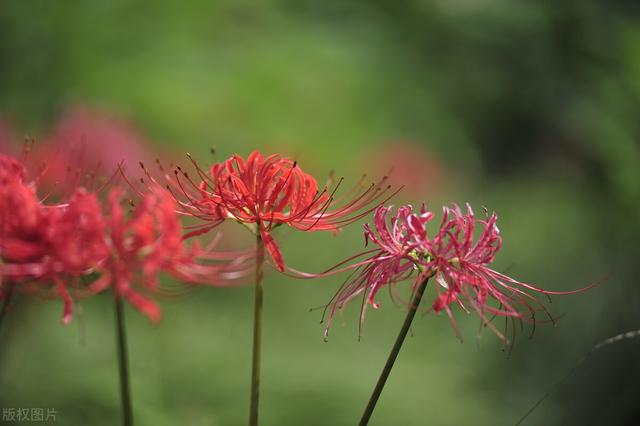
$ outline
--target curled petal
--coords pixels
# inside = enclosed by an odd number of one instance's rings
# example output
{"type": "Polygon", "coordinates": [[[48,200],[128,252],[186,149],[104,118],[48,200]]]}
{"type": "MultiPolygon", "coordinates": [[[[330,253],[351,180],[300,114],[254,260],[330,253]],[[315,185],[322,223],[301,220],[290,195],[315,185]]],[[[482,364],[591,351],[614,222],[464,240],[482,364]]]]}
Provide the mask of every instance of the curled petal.
{"type": "Polygon", "coordinates": [[[261,238],[264,244],[266,249],[270,256],[273,260],[277,268],[281,272],[285,272],[285,267],[284,260],[280,250],[277,244],[270,233],[262,228],[260,231],[261,238]]]}
{"type": "Polygon", "coordinates": [[[158,305],[149,299],[144,297],[138,293],[132,290],[126,291],[125,297],[134,308],[138,310],[150,319],[153,323],[157,323],[161,320],[162,314],[160,309],[158,305]]]}
{"type": "Polygon", "coordinates": [[[61,322],[65,325],[71,321],[73,312],[73,302],[69,293],[63,282],[57,277],[54,279],[57,286],[59,292],[64,304],[63,316],[61,322]]]}

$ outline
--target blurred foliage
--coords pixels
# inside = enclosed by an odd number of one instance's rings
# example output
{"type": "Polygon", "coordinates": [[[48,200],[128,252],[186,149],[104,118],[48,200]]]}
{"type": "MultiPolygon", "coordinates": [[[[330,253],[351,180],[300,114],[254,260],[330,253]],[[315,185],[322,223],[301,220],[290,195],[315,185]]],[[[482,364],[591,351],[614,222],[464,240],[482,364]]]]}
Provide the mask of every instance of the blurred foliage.
{"type": "MultiPolygon", "coordinates": [[[[570,290],[596,281],[602,285],[580,296],[554,297],[553,312],[565,315],[555,327],[539,326],[532,341],[522,331],[509,357],[489,332],[476,339],[477,320],[459,314],[466,341],[458,344],[444,316],[426,315],[416,322],[374,415],[372,424],[496,425],[513,423],[599,340],[638,327],[637,241],[640,236],[640,122],[636,116],[640,100],[640,9],[635,2],[573,1],[518,2],[498,0],[430,1],[268,1],[168,2],[8,0],[0,8],[0,112],[19,132],[42,135],[69,104],[84,103],[116,111],[139,125],[163,149],[190,151],[207,163],[209,147],[214,144],[220,157],[257,148],[298,157],[303,167],[319,177],[334,169],[354,182],[361,172],[383,173],[372,154],[408,144],[441,170],[439,184],[405,192],[394,202],[426,200],[431,205],[467,201],[498,211],[506,244],[498,264],[518,278],[555,290],[570,290]]],[[[382,309],[369,312],[362,341],[357,340],[357,306],[345,314],[345,327],[335,326],[329,343],[323,343],[319,312],[308,309],[327,302],[340,283],[339,278],[300,282],[270,272],[267,282],[265,320],[262,424],[353,424],[360,414],[402,320],[403,312],[382,296],[382,309]]],[[[163,323],[155,328],[134,311],[128,311],[136,418],[139,424],[174,425],[243,424],[247,419],[252,288],[240,289],[203,289],[176,303],[166,303],[163,323]]],[[[60,425],[113,424],[120,419],[110,299],[106,296],[82,302],[83,318],[67,328],[58,325],[59,304],[20,300],[0,331],[0,407],[56,407],[60,425]],[[85,344],[79,343],[79,324],[84,324],[85,344]]],[[[638,417],[639,342],[626,341],[600,351],[555,392],[524,424],[628,424],[638,417]]],[[[288,262],[302,269],[318,271],[361,249],[361,229],[354,225],[339,236],[280,232],[288,262]]]]}

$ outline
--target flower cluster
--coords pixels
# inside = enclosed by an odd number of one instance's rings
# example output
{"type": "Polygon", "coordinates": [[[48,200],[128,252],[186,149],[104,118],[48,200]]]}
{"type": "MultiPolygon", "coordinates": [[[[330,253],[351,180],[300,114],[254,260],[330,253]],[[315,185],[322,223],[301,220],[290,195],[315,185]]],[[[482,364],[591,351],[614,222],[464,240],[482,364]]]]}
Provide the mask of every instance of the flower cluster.
{"type": "Polygon", "coordinates": [[[372,242],[377,247],[349,260],[367,257],[340,269],[334,268],[324,274],[354,269],[358,272],[353,278],[347,281],[327,306],[329,312],[325,334],[329,330],[334,315],[355,297],[362,296],[366,299],[362,306],[360,320],[361,327],[367,306],[380,307],[375,301],[376,292],[387,285],[393,291],[393,285],[414,276],[413,292],[427,279],[434,277],[436,297],[430,308],[436,312],[445,311],[450,318],[455,331],[459,335],[451,307],[456,304],[466,312],[475,311],[484,324],[506,343],[506,336],[494,326],[493,319],[497,316],[536,323],[536,314],[542,311],[548,313],[543,303],[532,294],[568,294],[576,292],[553,292],[514,279],[491,268],[491,264],[503,244],[497,224],[497,216],[493,214],[482,217],[476,216],[470,206],[463,212],[458,206],[444,207],[442,220],[436,233],[430,237],[426,226],[435,216],[424,206],[416,213],[409,204],[397,209],[397,213],[390,218],[391,208],[382,206],[376,210],[372,228],[365,224],[365,244],[372,242]]]}
{"type": "MultiPolygon", "coordinates": [[[[62,323],[71,322],[75,299],[111,291],[116,310],[117,338],[124,424],[132,423],[123,304],[123,300],[154,322],[160,321],[162,313],[156,298],[180,295],[194,284],[217,286],[234,285],[255,270],[255,296],[251,386],[250,424],[258,424],[264,264],[265,250],[277,270],[309,278],[345,272],[352,273],[324,310],[329,312],[325,330],[326,338],[335,315],[357,296],[362,298],[359,324],[362,329],[367,307],[380,308],[375,296],[386,286],[396,301],[395,284],[413,278],[412,298],[406,318],[360,423],[367,423],[414,318],[429,280],[433,278],[435,296],[428,310],[446,313],[460,338],[452,307],[479,314],[482,326],[489,328],[506,343],[509,323],[515,334],[515,320],[535,323],[539,311],[553,319],[538,295],[569,294],[549,291],[514,279],[491,268],[502,242],[495,214],[476,216],[468,204],[465,212],[457,206],[445,207],[439,226],[433,234],[427,230],[435,215],[424,206],[415,211],[409,204],[394,210],[383,205],[396,194],[386,177],[367,185],[364,177],[350,190],[338,194],[343,179],[322,186],[295,161],[277,154],[264,156],[256,150],[244,158],[238,154],[204,169],[188,154],[196,173],[192,176],[179,166],[165,168],[157,158],[159,175],[144,166],[148,158],[141,135],[129,124],[109,115],[78,108],[65,115],[43,147],[36,147],[31,139],[26,142],[22,160],[0,154],[0,282],[0,322],[15,290],[63,301],[62,323]],[[307,274],[287,267],[273,230],[282,225],[301,231],[329,231],[334,233],[374,212],[373,223],[364,225],[365,247],[371,247],[320,274],[307,274]],[[239,222],[256,237],[255,249],[227,252],[216,249],[220,234],[202,247],[199,240],[223,222],[239,222]],[[138,162],[145,176],[132,180],[130,166],[138,162]],[[506,319],[503,333],[492,323],[497,316],[506,319]],[[164,275],[179,281],[178,288],[162,281],[164,275]],[[36,174],[30,172],[26,159],[39,164],[36,174]]],[[[12,132],[0,121],[0,149],[9,151],[12,132]]]]}
{"type": "Polygon", "coordinates": [[[158,274],[166,273],[185,282],[224,285],[244,276],[249,269],[244,263],[251,258],[247,253],[232,254],[200,249],[196,243],[187,249],[174,200],[167,192],[157,191],[145,195],[129,215],[122,207],[123,189],[116,186],[110,190],[106,202],[108,208],[103,209],[99,195],[81,187],[76,188],[70,198],[54,204],[44,202],[37,197],[35,182],[26,182],[26,168],[16,159],[0,155],[0,285],[18,285],[26,290],[50,293],[52,287],[64,301],[63,323],[71,321],[73,303],[68,287],[76,288],[76,294],[85,295],[95,294],[111,287],[117,296],[125,299],[155,322],[160,319],[160,310],[155,303],[140,292],[159,293],[158,274]]]}
{"type": "MultiPolygon", "coordinates": [[[[272,235],[273,228],[283,224],[302,231],[339,231],[342,227],[362,218],[393,195],[385,179],[367,186],[359,185],[341,196],[336,195],[340,183],[320,189],[316,179],[301,170],[295,161],[278,155],[264,156],[255,150],[246,160],[236,154],[223,162],[213,164],[208,174],[194,162],[200,180],[196,182],[179,167],[170,175],[165,174],[165,188],[143,167],[149,179],[146,190],[137,191],[138,201],[129,215],[124,210],[124,190],[109,180],[97,190],[89,190],[80,185],[81,179],[71,179],[63,187],[65,192],[39,199],[35,188],[40,186],[42,173],[28,182],[26,169],[20,161],[10,157],[0,157],[0,187],[2,226],[0,237],[0,270],[5,282],[24,283],[20,288],[53,291],[65,301],[63,321],[70,321],[73,303],[69,287],[73,287],[75,295],[91,295],[111,287],[117,296],[125,299],[155,322],[160,316],[159,307],[146,295],[161,292],[157,277],[161,271],[181,281],[218,285],[230,283],[249,273],[253,253],[249,251],[231,254],[202,248],[196,243],[187,248],[185,240],[205,233],[226,220],[238,221],[251,229],[262,241],[277,269],[285,271],[284,260],[279,247],[272,235]],[[191,225],[185,235],[179,219],[179,215],[193,217],[204,221],[202,225],[191,225]],[[107,196],[101,195],[110,186],[107,196]]],[[[61,180],[56,161],[52,178],[57,183],[61,180]]],[[[134,188],[121,166],[118,173],[134,188]]],[[[50,180],[43,179],[43,186],[50,186],[50,180]]]]}
{"type": "MultiPolygon", "coordinates": [[[[73,303],[68,287],[74,287],[76,295],[90,295],[112,288],[117,297],[123,298],[154,321],[160,319],[160,310],[150,295],[164,293],[157,276],[163,272],[183,282],[226,285],[248,274],[254,252],[226,253],[213,250],[213,245],[202,249],[196,242],[187,247],[185,241],[208,232],[224,221],[236,221],[246,226],[260,239],[277,269],[286,271],[283,255],[271,231],[282,224],[301,231],[337,231],[375,210],[372,225],[365,225],[365,245],[373,244],[374,248],[351,258],[323,274],[295,274],[309,277],[356,270],[328,305],[327,334],[335,314],[358,295],[364,297],[360,319],[361,327],[368,305],[378,308],[375,298],[381,288],[388,286],[394,296],[394,284],[415,276],[414,291],[428,278],[434,277],[436,297],[430,308],[436,312],[446,312],[458,334],[451,306],[457,305],[467,312],[476,311],[484,325],[506,341],[505,337],[492,323],[496,316],[535,322],[537,313],[547,309],[534,294],[560,294],[518,281],[490,267],[502,244],[495,214],[477,217],[468,205],[465,213],[457,206],[444,208],[442,220],[436,233],[430,236],[426,228],[435,216],[423,205],[417,212],[409,205],[398,208],[396,212],[382,204],[395,194],[384,178],[369,185],[358,184],[343,195],[336,195],[341,182],[321,187],[315,178],[302,170],[295,161],[277,154],[266,156],[255,150],[246,158],[237,155],[213,164],[207,172],[189,156],[196,170],[196,179],[179,167],[167,174],[160,164],[161,177],[155,176],[140,162],[146,175],[141,191],[127,178],[124,168],[119,166],[119,173],[138,196],[136,203],[126,198],[124,189],[108,180],[97,190],[84,189],[76,179],[71,190],[55,202],[36,195],[42,173],[30,181],[25,166],[15,158],[0,155],[0,280],[27,289],[47,290],[60,296],[65,301],[64,322],[70,321],[73,303]],[[182,228],[180,216],[198,219],[197,224],[182,228]]],[[[85,128],[82,114],[77,113],[60,126],[58,140],[64,141],[66,133],[80,139],[85,128]]],[[[124,126],[114,133],[106,120],[100,136],[132,141],[124,126]]]]}

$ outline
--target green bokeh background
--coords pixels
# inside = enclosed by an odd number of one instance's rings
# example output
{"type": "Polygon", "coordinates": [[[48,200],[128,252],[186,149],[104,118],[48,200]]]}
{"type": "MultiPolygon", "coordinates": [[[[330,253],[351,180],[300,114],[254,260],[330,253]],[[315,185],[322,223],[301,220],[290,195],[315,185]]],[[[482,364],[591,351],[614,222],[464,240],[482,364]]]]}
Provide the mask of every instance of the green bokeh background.
{"type": "MultiPolygon", "coordinates": [[[[415,187],[420,168],[409,168],[408,188],[393,203],[425,201],[438,212],[442,204],[470,202],[497,211],[505,244],[495,266],[519,278],[553,290],[572,290],[596,281],[602,285],[580,295],[553,298],[552,312],[563,316],[556,326],[539,326],[532,340],[522,331],[510,356],[490,332],[476,338],[478,318],[457,312],[465,343],[457,342],[445,316],[419,315],[370,423],[378,425],[512,425],[596,343],[612,335],[640,327],[637,255],[640,206],[640,29],[640,9],[631,2],[578,1],[518,2],[497,0],[433,1],[219,1],[169,2],[8,0],[0,3],[0,114],[24,134],[43,134],[69,105],[80,103],[116,112],[134,122],[161,150],[188,151],[205,163],[210,162],[209,147],[214,144],[220,158],[257,149],[294,156],[304,169],[322,178],[332,169],[354,183],[361,173],[385,174],[376,159],[408,146],[425,157],[424,169],[436,168],[432,183],[415,187]]],[[[328,342],[323,342],[319,311],[308,310],[329,300],[341,283],[340,277],[305,282],[281,276],[272,268],[266,271],[261,419],[263,425],[347,425],[357,423],[405,313],[381,292],[381,310],[369,310],[362,339],[358,341],[356,304],[335,324],[328,342]]],[[[202,289],[179,301],[163,303],[164,321],[156,327],[136,311],[127,308],[135,418],[139,425],[231,425],[247,423],[253,291],[246,289],[202,289]]],[[[81,302],[82,316],[66,327],[59,325],[61,304],[19,299],[0,330],[0,407],[55,407],[58,425],[111,425],[120,423],[113,312],[109,295],[81,302]]],[[[632,424],[638,417],[639,342],[628,340],[600,349],[551,395],[524,424],[632,424]]],[[[300,269],[317,272],[362,249],[361,225],[354,225],[339,235],[278,232],[287,262],[300,269]]]]}

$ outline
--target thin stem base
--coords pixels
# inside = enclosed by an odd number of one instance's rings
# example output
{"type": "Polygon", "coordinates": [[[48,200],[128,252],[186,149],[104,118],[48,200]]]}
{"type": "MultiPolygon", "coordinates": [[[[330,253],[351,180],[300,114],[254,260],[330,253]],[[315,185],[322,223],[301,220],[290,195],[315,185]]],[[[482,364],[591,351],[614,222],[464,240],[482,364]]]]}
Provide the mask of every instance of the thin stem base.
{"type": "Polygon", "coordinates": [[[263,288],[262,283],[264,275],[263,266],[264,268],[264,244],[259,232],[256,241],[256,279],[254,309],[253,338],[252,363],[251,386],[250,417],[249,425],[253,426],[258,425],[260,376],[261,348],[262,311],[263,303],[263,288]]]}
{"type": "Polygon", "coordinates": [[[129,374],[128,355],[126,334],[124,312],[122,299],[116,295],[114,295],[115,316],[116,320],[117,343],[118,361],[120,381],[120,387],[123,421],[123,426],[133,426],[133,419],[131,397],[129,379],[129,374]]]}
{"type": "Polygon", "coordinates": [[[359,424],[361,426],[367,425],[388,378],[414,318],[418,307],[421,301],[423,294],[428,282],[429,276],[419,285],[415,292],[405,320],[393,346],[390,354],[383,369],[365,410],[359,424]]]}

